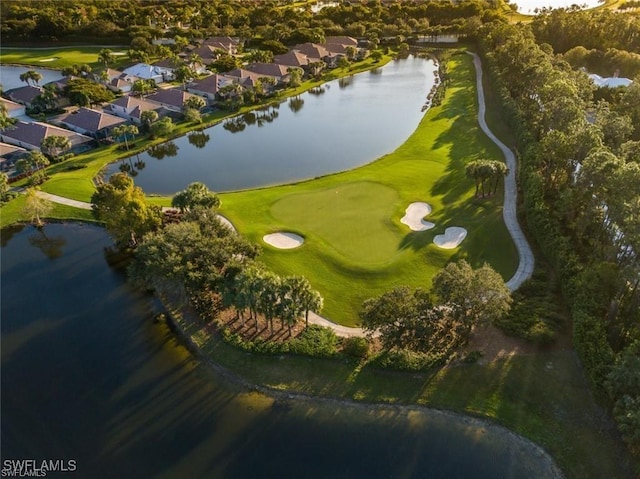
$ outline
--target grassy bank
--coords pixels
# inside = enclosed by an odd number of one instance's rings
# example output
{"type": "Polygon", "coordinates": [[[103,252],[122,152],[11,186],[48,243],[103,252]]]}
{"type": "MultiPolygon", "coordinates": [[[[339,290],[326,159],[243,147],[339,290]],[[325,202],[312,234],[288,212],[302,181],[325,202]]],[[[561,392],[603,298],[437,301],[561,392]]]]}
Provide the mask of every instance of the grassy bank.
{"type": "Polygon", "coordinates": [[[314,396],[375,403],[412,404],[445,409],[490,419],[536,442],[552,455],[569,479],[627,478],[629,473],[625,465],[626,455],[612,425],[594,401],[575,355],[571,350],[539,351],[534,354],[510,354],[485,362],[452,365],[426,373],[407,373],[384,371],[360,365],[356,360],[307,358],[298,356],[270,356],[244,353],[229,346],[211,334],[209,329],[174,312],[178,325],[211,360],[250,383],[261,385],[279,391],[295,392],[314,396]]]}
{"type": "Polygon", "coordinates": [[[394,152],[366,166],[354,170],[292,185],[222,194],[222,212],[251,240],[265,246],[261,259],[279,274],[304,274],[326,299],[324,313],[333,320],[348,325],[358,324],[357,312],[363,300],[400,284],[429,288],[432,275],[451,259],[465,258],[477,266],[487,261],[507,279],[517,266],[517,254],[502,220],[502,191],[489,200],[474,199],[474,183],[465,177],[465,166],[468,161],[482,158],[502,160],[501,152],[478,128],[473,64],[468,55],[457,55],[450,62],[450,83],[444,103],[430,110],[410,138],[394,152]],[[427,219],[437,224],[434,229],[423,232],[412,232],[400,221],[408,204],[425,200],[434,209],[427,219]],[[263,235],[281,230],[292,231],[303,236],[306,242],[299,249],[284,251],[264,245],[261,239],[263,235]],[[442,250],[433,245],[433,238],[449,226],[464,226],[469,234],[458,250],[442,250]]]}

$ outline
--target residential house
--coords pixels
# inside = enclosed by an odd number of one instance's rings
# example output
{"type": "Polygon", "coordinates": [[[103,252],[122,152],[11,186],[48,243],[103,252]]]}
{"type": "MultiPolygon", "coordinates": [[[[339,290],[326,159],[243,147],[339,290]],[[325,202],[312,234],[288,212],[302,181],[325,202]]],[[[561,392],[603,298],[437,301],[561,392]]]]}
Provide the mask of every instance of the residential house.
{"type": "Polygon", "coordinates": [[[63,136],[68,138],[72,143],[71,151],[76,152],[84,151],[90,148],[90,143],[94,140],[89,137],[69,130],[45,123],[37,122],[30,122],[18,121],[15,125],[0,132],[0,140],[6,143],[24,148],[28,150],[35,150],[40,151],[40,147],[42,140],[50,136],[63,136]]]}
{"type": "Polygon", "coordinates": [[[6,111],[9,118],[17,118],[26,115],[26,107],[23,105],[10,100],[4,98],[0,98],[0,100],[6,111]]]}
{"type": "Polygon", "coordinates": [[[292,50],[284,54],[274,56],[274,63],[280,64],[289,67],[297,67],[306,68],[310,61],[307,56],[299,51],[292,50]]]}
{"type": "Polygon", "coordinates": [[[169,89],[161,89],[155,93],[146,97],[147,101],[154,103],[170,111],[178,112],[182,112],[186,100],[195,95],[179,88],[173,88],[169,89]]]}
{"type": "Polygon", "coordinates": [[[238,53],[240,45],[240,41],[238,38],[226,37],[211,37],[202,41],[202,45],[209,46],[216,50],[220,50],[230,55],[234,55],[238,53]]]}
{"type": "Polygon", "coordinates": [[[201,63],[193,65],[190,65],[199,73],[203,73],[206,71],[206,67],[215,61],[220,56],[218,52],[214,47],[207,45],[202,45],[204,46],[197,47],[187,50],[187,52],[179,55],[184,59],[186,63],[189,63],[189,57],[192,55],[196,55],[201,58],[201,63]]]}
{"type": "Polygon", "coordinates": [[[148,111],[152,110],[158,112],[159,115],[162,115],[162,107],[156,103],[153,103],[143,98],[129,96],[125,96],[115,100],[108,105],[105,110],[112,114],[133,122],[137,124],[141,124],[141,115],[144,111],[148,111]]]}
{"type": "Polygon", "coordinates": [[[27,153],[27,150],[23,148],[5,143],[0,142],[0,171],[7,172],[11,169],[16,160],[27,153]]]}
{"type": "Polygon", "coordinates": [[[273,77],[278,79],[278,83],[283,84],[288,83],[290,79],[290,74],[288,70],[290,67],[282,64],[272,63],[264,63],[256,62],[246,66],[245,69],[263,76],[273,77]]]}
{"type": "Polygon", "coordinates": [[[235,79],[225,75],[213,74],[201,79],[196,80],[190,83],[187,87],[188,92],[207,98],[211,102],[215,101],[218,97],[219,90],[225,86],[232,84],[235,80],[235,79]]]}
{"type": "Polygon", "coordinates": [[[351,46],[357,48],[359,44],[357,39],[347,36],[328,36],[324,38],[326,44],[339,44],[345,46],[351,46]]]}
{"type": "Polygon", "coordinates": [[[155,66],[144,63],[139,63],[123,70],[124,74],[133,76],[142,79],[149,80],[153,80],[157,83],[161,83],[165,81],[161,70],[155,66]]]}
{"type": "Polygon", "coordinates": [[[91,136],[95,138],[106,138],[111,136],[111,131],[114,127],[124,124],[127,120],[120,117],[116,116],[100,111],[82,107],[76,111],[61,116],[55,119],[55,122],[61,124],[69,129],[79,133],[91,136]]]}
{"type": "Polygon", "coordinates": [[[588,74],[589,77],[595,85],[601,88],[603,87],[612,88],[622,87],[626,87],[633,83],[631,79],[616,76],[612,77],[602,77],[596,74],[588,74]]]}
{"type": "Polygon", "coordinates": [[[176,61],[173,59],[164,59],[153,63],[152,65],[162,76],[165,81],[171,81],[174,79],[175,71],[180,65],[176,65],[176,61]]]}
{"type": "Polygon", "coordinates": [[[36,97],[42,93],[43,89],[42,87],[37,87],[30,85],[25,86],[16,88],[6,91],[4,94],[8,99],[26,106],[26,107],[30,107],[33,101],[36,97]]]}
{"type": "Polygon", "coordinates": [[[278,77],[260,74],[249,70],[239,68],[228,72],[225,75],[228,77],[235,79],[236,82],[246,88],[255,88],[256,85],[261,78],[272,78],[274,82],[273,86],[266,85],[268,90],[272,89],[278,82],[278,77]]]}
{"type": "MultiPolygon", "coordinates": [[[[108,82],[105,86],[112,91],[116,92],[129,93],[133,90],[133,86],[134,82],[121,78],[114,78],[108,82]]],[[[127,76],[130,78],[132,76],[127,76]]]]}

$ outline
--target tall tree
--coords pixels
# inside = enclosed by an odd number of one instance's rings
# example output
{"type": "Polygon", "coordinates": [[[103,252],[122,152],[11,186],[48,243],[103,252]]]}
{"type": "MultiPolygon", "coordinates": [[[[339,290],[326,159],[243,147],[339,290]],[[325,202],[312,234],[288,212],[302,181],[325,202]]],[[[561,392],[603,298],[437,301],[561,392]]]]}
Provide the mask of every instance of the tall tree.
{"type": "Polygon", "coordinates": [[[184,213],[196,208],[204,208],[211,209],[220,207],[220,199],[215,193],[209,190],[205,184],[198,182],[193,182],[186,189],[176,194],[172,199],[171,205],[184,213]]]}
{"type": "Polygon", "coordinates": [[[32,70],[27,70],[29,71],[23,73],[19,75],[19,79],[24,82],[25,82],[28,86],[30,81],[33,81],[34,85],[38,85],[38,83],[42,80],[43,76],[39,72],[32,70]]]}
{"type": "Polygon", "coordinates": [[[112,50],[104,48],[99,51],[98,56],[98,61],[102,62],[106,68],[115,61],[115,57],[113,54],[112,50]]]}
{"type": "Polygon", "coordinates": [[[51,157],[54,161],[72,147],[72,144],[69,138],[65,136],[52,135],[43,139],[40,146],[43,153],[51,157]]]}
{"type": "Polygon", "coordinates": [[[34,187],[32,188],[28,188],[26,192],[26,198],[23,210],[23,214],[28,217],[33,224],[38,227],[42,227],[44,223],[42,219],[44,217],[52,210],[54,204],[38,195],[38,190],[34,187]]]}
{"type": "Polygon", "coordinates": [[[145,233],[155,230],[162,224],[162,213],[160,207],[148,203],[141,188],[134,186],[133,179],[125,173],[117,173],[110,178],[108,182],[98,186],[91,199],[93,213],[96,218],[104,223],[118,246],[136,247],[138,241],[145,233]]]}

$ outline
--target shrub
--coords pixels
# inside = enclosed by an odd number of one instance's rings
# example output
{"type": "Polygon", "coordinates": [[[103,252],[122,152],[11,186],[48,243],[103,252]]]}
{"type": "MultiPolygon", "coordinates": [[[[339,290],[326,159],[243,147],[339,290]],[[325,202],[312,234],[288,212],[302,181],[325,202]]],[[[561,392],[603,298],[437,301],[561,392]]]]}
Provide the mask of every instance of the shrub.
{"type": "Polygon", "coordinates": [[[361,337],[350,337],[343,340],[342,350],[344,354],[357,358],[364,358],[368,357],[369,351],[369,343],[365,338],[361,337]]]}
{"type": "Polygon", "coordinates": [[[297,338],[290,342],[289,349],[290,353],[319,357],[330,357],[337,354],[338,338],[334,331],[328,328],[316,325],[311,325],[302,332],[297,338]]]}
{"type": "Polygon", "coordinates": [[[403,349],[397,350],[389,350],[384,352],[375,359],[372,364],[385,369],[392,369],[410,371],[423,371],[435,366],[443,364],[448,356],[421,353],[403,349]]]}
{"type": "Polygon", "coordinates": [[[475,350],[470,352],[460,360],[464,363],[470,364],[475,363],[483,356],[482,352],[478,350],[477,350],[475,350]]]}

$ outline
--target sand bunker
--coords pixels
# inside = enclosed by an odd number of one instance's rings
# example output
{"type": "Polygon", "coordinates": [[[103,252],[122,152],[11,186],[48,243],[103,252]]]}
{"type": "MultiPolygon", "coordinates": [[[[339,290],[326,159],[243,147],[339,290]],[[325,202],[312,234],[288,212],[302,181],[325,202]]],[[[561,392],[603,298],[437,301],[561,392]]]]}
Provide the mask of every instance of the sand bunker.
{"type": "Polygon", "coordinates": [[[458,247],[465,238],[467,234],[467,229],[460,227],[447,227],[444,234],[434,236],[433,242],[439,247],[445,249],[452,249],[458,247]]]}
{"type": "Polygon", "coordinates": [[[435,224],[424,220],[423,218],[427,215],[431,213],[431,207],[427,203],[421,202],[414,202],[409,205],[405,211],[405,216],[400,221],[408,226],[413,231],[424,231],[433,228],[435,224]]]}
{"type": "Polygon", "coordinates": [[[287,232],[278,232],[263,236],[263,241],[268,244],[274,247],[281,249],[291,249],[299,247],[304,242],[304,238],[296,234],[287,232]]]}
{"type": "Polygon", "coordinates": [[[51,57],[53,58],[49,58],[38,60],[40,62],[51,62],[59,58],[55,57],[51,57]]]}
{"type": "Polygon", "coordinates": [[[123,56],[128,54],[125,52],[112,52],[112,55],[115,56],[123,56]]]}

